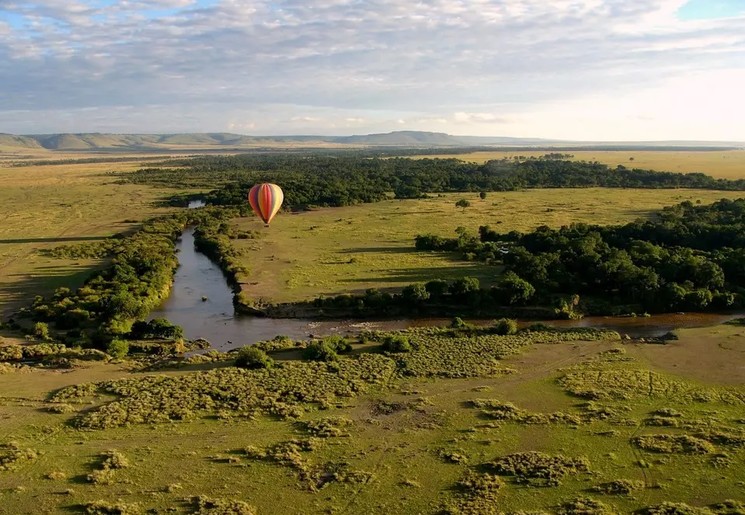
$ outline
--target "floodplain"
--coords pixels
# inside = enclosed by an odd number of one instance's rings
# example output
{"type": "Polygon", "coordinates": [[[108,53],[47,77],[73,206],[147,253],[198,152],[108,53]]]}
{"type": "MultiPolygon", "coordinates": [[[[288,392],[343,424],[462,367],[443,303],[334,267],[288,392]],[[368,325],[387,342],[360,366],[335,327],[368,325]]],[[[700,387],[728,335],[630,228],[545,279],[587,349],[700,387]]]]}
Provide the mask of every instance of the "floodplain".
{"type": "MultiPolygon", "coordinates": [[[[476,328],[458,321],[453,328],[422,328],[393,333],[370,333],[315,342],[340,349],[323,362],[306,357],[311,343],[280,338],[257,345],[273,362],[268,367],[236,367],[236,353],[157,353],[120,359],[96,349],[79,349],[4,329],[0,336],[0,506],[9,513],[340,513],[554,513],[558,514],[663,513],[723,514],[745,513],[745,326],[740,323],[675,331],[663,338],[629,339],[611,330],[501,329],[499,323],[476,328]]],[[[744,196],[738,191],[585,188],[500,192],[435,194],[423,199],[397,200],[280,214],[268,229],[249,217],[232,218],[233,231],[257,231],[259,237],[231,240],[246,271],[241,287],[273,301],[293,301],[376,288],[395,291],[412,282],[475,276],[488,286],[501,269],[444,253],[415,251],[414,237],[425,232],[451,238],[459,226],[474,234],[482,224],[503,231],[556,227],[576,222],[613,224],[651,217],[659,208],[689,200],[701,204],[744,196]],[[465,208],[454,205],[463,198],[471,203],[465,208]]],[[[125,183],[107,172],[128,173],[148,160],[0,168],[0,300],[5,314],[59,287],[78,288],[93,270],[109,266],[108,259],[59,259],[44,252],[56,246],[96,241],[135,230],[148,218],[182,209],[162,204],[169,196],[194,190],[125,183]]]]}

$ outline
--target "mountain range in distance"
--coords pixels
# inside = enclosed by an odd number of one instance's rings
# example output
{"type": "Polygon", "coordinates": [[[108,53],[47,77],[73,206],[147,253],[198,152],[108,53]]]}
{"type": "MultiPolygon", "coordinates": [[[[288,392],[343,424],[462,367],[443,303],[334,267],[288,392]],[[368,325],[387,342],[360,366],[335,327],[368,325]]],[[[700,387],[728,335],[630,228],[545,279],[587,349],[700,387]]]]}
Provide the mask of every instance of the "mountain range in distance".
{"type": "Polygon", "coordinates": [[[660,149],[745,149],[745,142],[723,141],[578,141],[531,138],[469,136],[457,136],[444,133],[420,131],[396,131],[387,133],[347,136],[317,136],[309,135],[287,136],[252,136],[228,133],[125,134],[101,133],[70,133],[27,135],[0,134],[0,152],[31,150],[69,151],[80,152],[93,151],[148,152],[152,151],[197,150],[246,150],[260,148],[355,148],[378,147],[419,148],[463,148],[467,147],[577,149],[585,148],[608,149],[632,149],[637,148],[660,149]]]}

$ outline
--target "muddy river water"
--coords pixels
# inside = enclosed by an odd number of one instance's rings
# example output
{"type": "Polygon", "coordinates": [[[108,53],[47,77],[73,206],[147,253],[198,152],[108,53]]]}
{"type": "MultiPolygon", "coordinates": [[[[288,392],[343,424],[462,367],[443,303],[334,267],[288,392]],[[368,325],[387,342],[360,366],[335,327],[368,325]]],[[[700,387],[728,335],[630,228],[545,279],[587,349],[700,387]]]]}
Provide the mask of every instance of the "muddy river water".
{"type": "MultiPolygon", "coordinates": [[[[151,318],[164,317],[184,328],[185,336],[190,339],[203,338],[209,341],[214,348],[223,351],[282,335],[297,339],[303,339],[315,336],[352,333],[367,329],[392,330],[419,326],[446,325],[450,319],[347,320],[275,319],[238,315],[234,314],[232,300],[233,292],[218,266],[194,249],[193,229],[188,227],[177,244],[179,264],[170,296],[157,310],[151,313],[151,318]]],[[[589,317],[579,320],[547,320],[539,322],[558,327],[595,327],[612,329],[634,337],[658,336],[677,328],[700,327],[720,324],[737,317],[745,316],[744,313],[725,314],[690,313],[657,315],[650,317],[589,317]]],[[[491,320],[467,320],[477,325],[491,323],[491,320]]]]}

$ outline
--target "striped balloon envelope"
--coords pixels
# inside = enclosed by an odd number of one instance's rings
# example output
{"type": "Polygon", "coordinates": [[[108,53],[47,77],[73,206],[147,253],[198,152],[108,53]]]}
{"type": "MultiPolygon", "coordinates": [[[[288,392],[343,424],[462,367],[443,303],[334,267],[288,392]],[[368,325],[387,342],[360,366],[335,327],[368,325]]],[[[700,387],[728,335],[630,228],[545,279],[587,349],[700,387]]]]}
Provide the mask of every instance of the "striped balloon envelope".
{"type": "Polygon", "coordinates": [[[280,187],[274,184],[268,183],[264,183],[253,186],[249,191],[248,196],[248,200],[253,210],[264,222],[268,226],[271,221],[279,210],[282,204],[284,197],[283,193],[280,187]]]}

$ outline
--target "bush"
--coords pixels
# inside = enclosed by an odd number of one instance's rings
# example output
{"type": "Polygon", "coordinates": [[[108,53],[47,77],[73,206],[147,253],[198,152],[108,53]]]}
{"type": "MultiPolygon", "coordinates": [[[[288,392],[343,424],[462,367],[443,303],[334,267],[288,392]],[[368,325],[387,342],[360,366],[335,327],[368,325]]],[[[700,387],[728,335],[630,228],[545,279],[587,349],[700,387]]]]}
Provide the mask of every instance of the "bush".
{"type": "Polygon", "coordinates": [[[597,500],[589,498],[578,498],[562,503],[557,511],[557,515],[612,515],[616,513],[611,507],[597,500]]]}
{"type": "Polygon", "coordinates": [[[616,480],[597,485],[591,488],[592,491],[610,495],[630,495],[633,491],[646,488],[643,481],[620,479],[622,480],[616,480]]]}
{"type": "Polygon", "coordinates": [[[193,510],[192,513],[199,514],[212,514],[217,515],[222,514],[245,515],[254,515],[256,512],[254,508],[248,504],[242,501],[230,499],[213,499],[203,495],[197,497],[193,497],[189,500],[193,510]]]}
{"type": "Polygon", "coordinates": [[[303,352],[303,356],[306,360],[317,361],[334,361],[338,360],[338,355],[334,347],[324,340],[325,341],[315,341],[310,343],[303,352]]]}
{"type": "Polygon", "coordinates": [[[403,335],[389,335],[384,338],[382,346],[383,350],[387,352],[397,353],[408,352],[412,351],[412,346],[409,338],[403,335]]]}
{"type": "Polygon", "coordinates": [[[589,471],[589,463],[584,458],[570,458],[560,455],[552,456],[538,452],[525,452],[511,454],[500,458],[488,465],[498,475],[514,476],[516,482],[532,485],[551,486],[557,486],[565,475],[589,471]]]}
{"type": "Polygon", "coordinates": [[[264,351],[253,346],[247,346],[240,349],[235,360],[235,366],[248,369],[255,369],[270,368],[273,366],[274,362],[264,351]]]}
{"type": "Polygon", "coordinates": [[[638,447],[648,452],[665,453],[700,454],[706,454],[714,452],[715,448],[709,441],[699,438],[687,435],[655,434],[638,436],[632,438],[631,442],[638,447]]]}
{"type": "Polygon", "coordinates": [[[108,344],[107,349],[107,353],[113,357],[113,358],[120,359],[124,358],[129,352],[129,343],[125,340],[115,338],[108,344]]]}
{"type": "Polygon", "coordinates": [[[47,323],[42,322],[38,322],[34,324],[33,331],[34,336],[40,339],[45,340],[50,339],[49,328],[47,323]]]}
{"type": "Polygon", "coordinates": [[[503,318],[498,320],[495,324],[494,328],[494,332],[499,335],[511,335],[517,333],[518,328],[516,320],[503,318]]]}
{"type": "Polygon", "coordinates": [[[328,337],[323,338],[322,342],[332,348],[336,352],[340,354],[344,354],[350,352],[352,348],[351,344],[343,337],[338,335],[326,336],[328,337]]]}
{"type": "Polygon", "coordinates": [[[458,329],[468,328],[469,326],[466,322],[459,317],[456,317],[451,321],[450,326],[451,328],[458,329]]]}
{"type": "Polygon", "coordinates": [[[138,504],[127,504],[119,502],[115,503],[110,503],[106,501],[100,500],[94,502],[90,502],[85,505],[85,513],[89,515],[133,515],[142,513],[138,504]]]}

